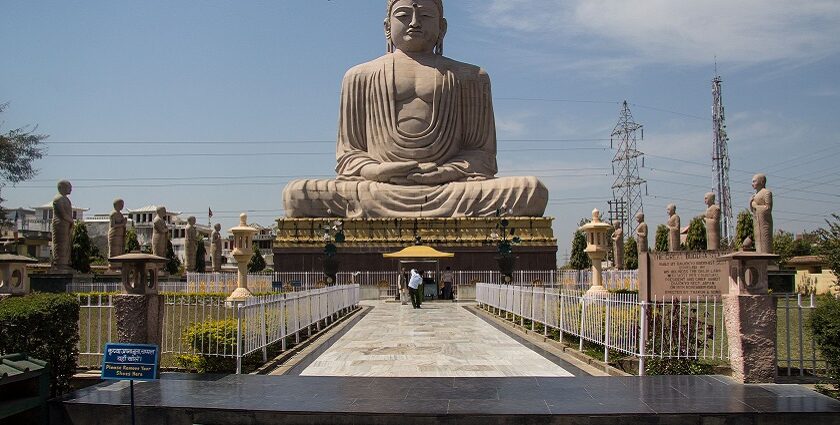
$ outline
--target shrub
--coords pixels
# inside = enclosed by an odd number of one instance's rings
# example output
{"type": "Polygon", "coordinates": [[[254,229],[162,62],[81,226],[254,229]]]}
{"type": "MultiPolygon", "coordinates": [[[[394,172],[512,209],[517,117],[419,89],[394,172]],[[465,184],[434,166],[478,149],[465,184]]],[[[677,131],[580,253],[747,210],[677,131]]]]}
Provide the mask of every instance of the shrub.
{"type": "Polygon", "coordinates": [[[33,294],[25,297],[13,297],[0,302],[0,354],[23,353],[29,356],[49,362],[50,372],[50,392],[53,398],[70,390],[70,380],[76,369],[78,353],[77,348],[79,337],[78,325],[80,308],[77,298],[68,294],[33,294]]]}
{"type": "Polygon", "coordinates": [[[72,234],[71,264],[72,268],[82,273],[89,273],[91,269],[92,245],[86,226],[83,222],[77,222],[74,226],[72,234]]]}
{"type": "Polygon", "coordinates": [[[827,364],[827,368],[828,376],[834,385],[835,389],[840,391],[840,300],[830,296],[823,296],[810,317],[810,324],[813,331],[814,339],[827,364]]]}
{"type": "Polygon", "coordinates": [[[636,239],[632,237],[628,237],[626,241],[624,247],[624,265],[625,269],[630,270],[634,270],[638,269],[639,257],[638,249],[636,239]]]}
{"type": "Polygon", "coordinates": [[[669,231],[667,225],[661,224],[656,228],[655,239],[655,251],[660,252],[668,252],[669,248],[669,231]]]}
{"type": "MultiPolygon", "coordinates": [[[[196,351],[211,351],[221,354],[236,355],[237,323],[233,320],[219,320],[194,323],[183,332],[182,340],[196,351]]],[[[235,373],[236,363],[235,357],[224,357],[201,354],[178,355],[177,360],[180,367],[199,373],[235,373]]]]}
{"type": "Polygon", "coordinates": [[[671,358],[663,358],[653,357],[646,360],[645,369],[647,375],[709,375],[714,373],[714,366],[702,363],[697,359],[671,358]]]}
{"type": "Polygon", "coordinates": [[[690,251],[705,251],[707,248],[707,239],[704,216],[700,216],[693,218],[690,224],[686,241],[686,249],[690,251]]]}

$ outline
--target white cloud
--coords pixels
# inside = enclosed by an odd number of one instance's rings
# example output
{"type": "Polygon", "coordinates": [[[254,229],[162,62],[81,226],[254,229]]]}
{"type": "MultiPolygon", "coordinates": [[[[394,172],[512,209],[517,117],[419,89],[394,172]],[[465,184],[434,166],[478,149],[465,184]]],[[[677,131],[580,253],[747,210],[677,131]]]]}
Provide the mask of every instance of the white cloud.
{"type": "Polygon", "coordinates": [[[598,52],[583,60],[596,64],[604,60],[624,67],[629,60],[637,63],[708,64],[716,55],[721,62],[737,65],[749,65],[771,62],[794,62],[819,60],[840,50],[840,2],[833,0],[811,0],[800,2],[785,0],[588,0],[491,0],[487,10],[480,19],[482,24],[519,33],[545,41],[598,52]]]}

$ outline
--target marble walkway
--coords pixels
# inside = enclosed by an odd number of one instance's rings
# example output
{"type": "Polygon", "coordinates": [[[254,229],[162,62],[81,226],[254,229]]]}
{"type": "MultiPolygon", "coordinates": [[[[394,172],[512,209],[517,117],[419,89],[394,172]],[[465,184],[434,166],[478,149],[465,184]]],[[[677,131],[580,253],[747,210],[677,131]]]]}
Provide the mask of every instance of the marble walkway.
{"type": "Polygon", "coordinates": [[[372,302],[373,309],[302,371],[300,376],[414,377],[572,377],[571,366],[558,359],[549,360],[465,309],[462,305],[451,303],[424,303],[421,310],[395,303],[372,302]]]}

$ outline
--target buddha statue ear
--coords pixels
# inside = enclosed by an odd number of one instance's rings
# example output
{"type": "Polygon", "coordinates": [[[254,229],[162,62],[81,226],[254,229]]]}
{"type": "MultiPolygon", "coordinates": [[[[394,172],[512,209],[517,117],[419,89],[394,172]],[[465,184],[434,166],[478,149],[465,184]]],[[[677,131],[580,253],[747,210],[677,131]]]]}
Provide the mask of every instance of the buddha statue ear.
{"type": "Polygon", "coordinates": [[[386,53],[394,53],[395,47],[391,39],[391,32],[390,21],[387,17],[384,21],[385,34],[386,44],[386,53]]]}
{"type": "Polygon", "coordinates": [[[440,29],[440,35],[438,41],[435,46],[434,53],[442,56],[444,51],[444,41],[448,26],[447,20],[445,18],[441,18],[440,29]]]}

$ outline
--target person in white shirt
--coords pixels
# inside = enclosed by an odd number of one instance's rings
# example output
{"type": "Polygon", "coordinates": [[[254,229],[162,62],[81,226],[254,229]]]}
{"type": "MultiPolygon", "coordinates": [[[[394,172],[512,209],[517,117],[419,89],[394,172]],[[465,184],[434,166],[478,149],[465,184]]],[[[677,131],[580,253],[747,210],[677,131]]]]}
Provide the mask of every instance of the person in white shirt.
{"type": "Polygon", "coordinates": [[[423,281],[422,277],[416,269],[412,269],[410,278],[408,284],[412,304],[415,309],[421,308],[420,305],[420,295],[418,289],[421,285],[423,281]]]}

